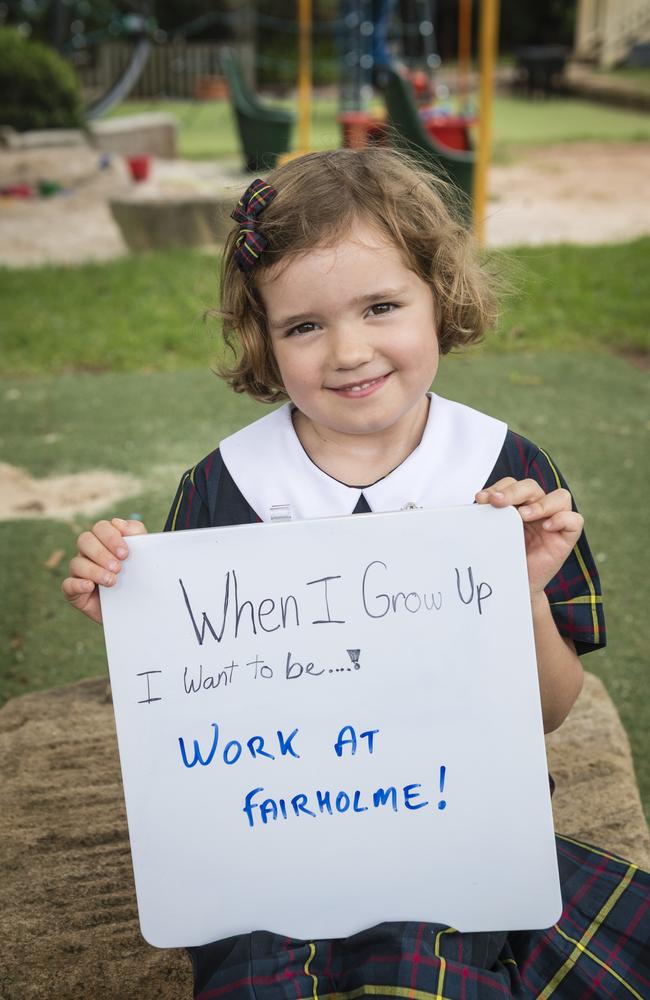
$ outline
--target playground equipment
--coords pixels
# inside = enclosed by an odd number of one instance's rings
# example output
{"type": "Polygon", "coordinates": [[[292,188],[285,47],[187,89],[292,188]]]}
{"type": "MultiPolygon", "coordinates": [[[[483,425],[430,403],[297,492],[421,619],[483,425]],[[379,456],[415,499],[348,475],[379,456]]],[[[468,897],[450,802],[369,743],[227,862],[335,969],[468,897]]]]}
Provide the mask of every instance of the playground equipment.
{"type": "MultiPolygon", "coordinates": [[[[459,52],[459,115],[449,116],[446,107],[435,107],[417,116],[413,95],[390,63],[396,30],[408,60],[425,61],[427,73],[440,65],[435,42],[435,0],[412,0],[400,9],[411,11],[402,24],[389,29],[390,15],[396,11],[396,0],[343,0],[339,18],[321,26],[313,22],[311,0],[296,0],[297,21],[257,12],[256,20],[270,29],[297,33],[297,53],[299,96],[299,133],[296,152],[288,153],[294,116],[286,111],[263,104],[248,85],[237,54],[223,51],[221,64],[228,81],[247,170],[262,171],[291,156],[308,152],[311,109],[311,34],[332,30],[341,45],[341,122],[345,144],[354,145],[388,141],[386,123],[371,110],[372,82],[387,80],[386,99],[391,123],[409,147],[418,149],[434,168],[447,173],[468,198],[473,196],[476,233],[481,240],[486,206],[486,174],[490,156],[492,88],[498,18],[498,0],[480,0],[480,112],[476,153],[472,150],[468,126],[473,123],[468,104],[472,0],[458,0],[459,52]]],[[[135,42],[128,66],[89,111],[90,116],[97,116],[127,95],[141,73],[152,45],[164,42],[168,36],[158,28],[153,17],[155,0],[102,0],[101,6],[89,5],[87,0],[38,0],[38,10],[55,13],[53,43],[65,51],[92,54],[93,48],[108,38],[129,38],[135,42]]],[[[213,10],[176,29],[173,37],[186,38],[213,24],[225,25],[237,36],[246,7],[235,10],[213,10]]],[[[290,62],[274,56],[285,67],[290,62]]],[[[252,41],[247,51],[252,58],[252,41]]]]}
{"type": "Polygon", "coordinates": [[[220,52],[220,64],[229,86],[232,107],[237,121],[246,167],[250,171],[258,171],[273,168],[276,164],[278,155],[287,151],[290,145],[291,129],[295,119],[292,113],[263,105],[247,84],[238,58],[231,49],[225,48],[220,52]]]}
{"type": "Polygon", "coordinates": [[[394,69],[388,69],[387,74],[387,83],[384,93],[385,100],[390,122],[399,135],[398,144],[400,139],[407,148],[418,155],[435,173],[445,175],[466,195],[469,203],[473,187],[474,154],[472,150],[463,151],[444,146],[432,135],[428,133],[418,111],[410,84],[394,69]]]}

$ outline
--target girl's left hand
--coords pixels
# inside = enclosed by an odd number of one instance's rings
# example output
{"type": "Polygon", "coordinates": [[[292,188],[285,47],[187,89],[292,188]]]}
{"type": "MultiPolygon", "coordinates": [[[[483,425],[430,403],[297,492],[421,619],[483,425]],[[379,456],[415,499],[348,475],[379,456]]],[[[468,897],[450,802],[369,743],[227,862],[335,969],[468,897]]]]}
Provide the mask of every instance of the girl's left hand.
{"type": "Polygon", "coordinates": [[[488,503],[495,507],[515,506],[523,520],[528,574],[531,596],[538,595],[558,572],[581,535],[584,521],[580,514],[572,510],[572,497],[566,489],[558,489],[546,494],[535,480],[529,479],[518,481],[510,477],[501,480],[476,494],[476,502],[480,504],[488,503]]]}

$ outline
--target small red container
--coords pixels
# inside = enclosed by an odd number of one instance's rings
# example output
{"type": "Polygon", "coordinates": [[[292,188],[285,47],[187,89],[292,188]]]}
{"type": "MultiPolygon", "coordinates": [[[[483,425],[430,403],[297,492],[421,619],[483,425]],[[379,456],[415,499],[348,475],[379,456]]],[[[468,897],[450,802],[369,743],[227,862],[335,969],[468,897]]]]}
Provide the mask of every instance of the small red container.
{"type": "Polygon", "coordinates": [[[4,187],[0,190],[0,196],[21,199],[28,199],[34,197],[35,193],[35,190],[33,186],[29,184],[17,184],[4,187]]]}
{"type": "Polygon", "coordinates": [[[140,155],[138,156],[130,156],[126,158],[130,173],[133,181],[138,182],[146,181],[149,178],[151,169],[151,156],[147,155],[140,155]]]}
{"type": "Polygon", "coordinates": [[[429,134],[445,147],[457,150],[466,151],[471,149],[469,127],[475,124],[477,119],[472,117],[448,115],[423,116],[425,127],[429,134]]]}

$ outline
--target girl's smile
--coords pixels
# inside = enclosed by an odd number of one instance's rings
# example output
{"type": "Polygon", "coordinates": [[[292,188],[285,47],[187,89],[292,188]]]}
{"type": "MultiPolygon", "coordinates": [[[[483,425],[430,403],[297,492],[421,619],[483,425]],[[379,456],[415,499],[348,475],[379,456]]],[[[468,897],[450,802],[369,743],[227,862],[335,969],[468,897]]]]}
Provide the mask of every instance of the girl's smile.
{"type": "Polygon", "coordinates": [[[435,309],[431,288],[407,267],[398,249],[370,225],[358,221],[348,237],[332,247],[318,247],[295,258],[282,269],[262,272],[258,285],[266,313],[271,343],[285,388],[297,411],[294,423],[301,442],[314,461],[337,478],[345,478],[340,456],[346,451],[355,455],[357,482],[360,464],[368,466],[368,474],[384,475],[407,457],[420,441],[428,411],[427,393],[438,367],[435,309]]]}
{"type": "Polygon", "coordinates": [[[383,385],[390,376],[391,372],[386,374],[372,379],[367,379],[359,383],[352,383],[341,386],[330,386],[330,390],[340,395],[348,396],[352,398],[359,398],[364,397],[372,393],[383,385]]]}

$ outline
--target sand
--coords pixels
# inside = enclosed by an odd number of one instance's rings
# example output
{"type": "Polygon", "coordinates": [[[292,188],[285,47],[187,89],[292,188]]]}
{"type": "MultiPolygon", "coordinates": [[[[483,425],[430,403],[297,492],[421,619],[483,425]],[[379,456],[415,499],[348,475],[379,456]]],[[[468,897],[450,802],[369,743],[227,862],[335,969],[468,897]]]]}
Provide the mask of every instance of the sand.
{"type": "MultiPolygon", "coordinates": [[[[523,150],[513,164],[492,166],[489,177],[490,198],[486,241],[493,246],[571,242],[585,244],[626,240],[650,232],[650,145],[646,143],[582,143],[523,150]]],[[[12,267],[80,263],[90,260],[106,260],[126,255],[128,250],[107,205],[109,197],[123,195],[134,190],[121,157],[113,157],[110,164],[100,171],[98,154],[82,149],[0,151],[0,184],[34,182],[43,177],[57,179],[67,187],[67,194],[47,199],[21,200],[0,198],[0,263],[12,267]]],[[[224,191],[235,199],[246,181],[241,174],[238,161],[201,162],[155,160],[151,177],[136,190],[138,197],[178,196],[180,192],[218,193],[224,191]]]]}

